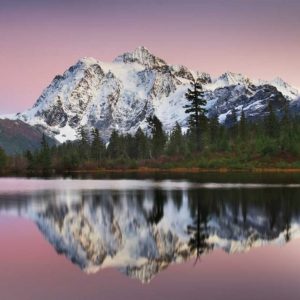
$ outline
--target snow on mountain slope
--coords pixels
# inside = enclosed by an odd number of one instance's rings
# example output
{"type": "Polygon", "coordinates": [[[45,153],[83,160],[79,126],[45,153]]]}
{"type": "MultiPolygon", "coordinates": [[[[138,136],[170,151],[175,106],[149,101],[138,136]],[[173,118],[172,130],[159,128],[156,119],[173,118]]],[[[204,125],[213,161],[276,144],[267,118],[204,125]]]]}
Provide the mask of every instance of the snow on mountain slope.
{"type": "Polygon", "coordinates": [[[278,77],[271,81],[270,84],[274,86],[285,96],[292,100],[293,100],[297,99],[300,95],[299,91],[298,90],[287,83],[282,79],[278,77]]]}
{"type": "Polygon", "coordinates": [[[261,81],[253,81],[240,74],[226,73],[215,79],[211,78],[209,74],[192,71],[181,65],[169,65],[163,60],[153,55],[144,47],[139,47],[132,52],[120,55],[111,63],[102,62],[92,58],[83,58],[61,75],[56,76],[51,83],[44,91],[32,108],[14,117],[33,125],[39,125],[45,128],[46,132],[61,142],[76,139],[76,134],[78,127],[83,126],[99,128],[103,137],[108,138],[112,130],[116,129],[122,133],[134,133],[138,127],[145,129],[147,115],[156,114],[161,120],[166,130],[171,130],[176,121],[184,128],[187,124],[187,116],[184,111],[183,107],[186,102],[184,95],[192,79],[199,78],[201,79],[207,100],[208,115],[218,115],[220,120],[224,121],[233,108],[238,108],[238,115],[244,108],[247,117],[255,118],[264,114],[268,101],[275,100],[279,110],[283,107],[286,100],[291,101],[299,97],[299,92],[279,78],[271,82],[261,81]],[[260,107],[257,112],[255,107],[260,107]],[[271,87],[271,93],[267,88],[271,87]]]}
{"type": "Polygon", "coordinates": [[[214,80],[209,84],[208,84],[206,88],[209,90],[214,90],[218,88],[222,88],[230,86],[241,85],[246,86],[250,84],[250,79],[249,79],[245,77],[241,74],[231,73],[232,72],[228,72],[223,74],[222,75],[214,80]]]}

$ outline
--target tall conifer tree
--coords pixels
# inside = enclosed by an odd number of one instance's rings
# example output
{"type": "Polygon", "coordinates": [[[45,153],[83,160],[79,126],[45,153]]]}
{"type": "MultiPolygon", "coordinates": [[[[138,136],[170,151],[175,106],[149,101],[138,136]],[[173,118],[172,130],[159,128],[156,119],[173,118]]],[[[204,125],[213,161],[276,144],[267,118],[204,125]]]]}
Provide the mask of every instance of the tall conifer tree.
{"type": "Polygon", "coordinates": [[[151,131],[152,136],[151,143],[151,156],[155,158],[156,158],[163,154],[167,139],[165,132],[164,132],[162,124],[160,120],[154,115],[147,118],[148,125],[151,131]]]}
{"type": "Polygon", "coordinates": [[[93,160],[94,160],[97,162],[97,166],[99,166],[101,161],[103,158],[105,150],[105,146],[102,141],[100,135],[99,131],[97,128],[93,128],[92,131],[91,135],[92,135],[91,153],[93,160]]]}
{"type": "Polygon", "coordinates": [[[184,106],[186,113],[190,115],[189,122],[189,128],[190,132],[194,138],[195,145],[197,151],[201,150],[202,145],[201,141],[203,137],[202,131],[204,130],[203,125],[205,122],[206,117],[205,115],[206,111],[205,107],[207,103],[206,99],[204,98],[204,94],[202,86],[200,79],[198,79],[191,82],[191,88],[189,88],[185,96],[189,103],[184,106]],[[201,127],[202,124],[202,129],[201,127]]]}

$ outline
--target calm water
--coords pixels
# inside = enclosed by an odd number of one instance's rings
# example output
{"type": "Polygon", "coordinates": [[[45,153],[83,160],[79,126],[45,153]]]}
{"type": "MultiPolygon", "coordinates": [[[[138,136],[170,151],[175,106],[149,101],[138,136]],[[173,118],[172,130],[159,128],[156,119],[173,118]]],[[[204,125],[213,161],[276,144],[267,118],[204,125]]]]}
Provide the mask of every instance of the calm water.
{"type": "Polygon", "coordinates": [[[247,178],[196,178],[171,180],[147,179],[136,180],[88,179],[84,180],[72,179],[0,179],[0,300],[25,299],[144,299],[247,299],[300,299],[300,182],[297,178],[281,177],[273,180],[252,176],[247,178]]]}

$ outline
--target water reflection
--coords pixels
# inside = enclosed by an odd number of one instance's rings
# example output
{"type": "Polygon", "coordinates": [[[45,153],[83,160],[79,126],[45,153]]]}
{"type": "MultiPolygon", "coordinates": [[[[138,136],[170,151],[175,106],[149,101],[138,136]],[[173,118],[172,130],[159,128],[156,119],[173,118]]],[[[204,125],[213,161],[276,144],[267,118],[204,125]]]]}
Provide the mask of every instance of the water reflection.
{"type": "Polygon", "coordinates": [[[128,276],[139,279],[143,283],[148,282],[158,273],[173,263],[179,263],[191,258],[197,263],[200,257],[216,249],[222,249],[229,253],[243,252],[255,247],[271,244],[281,245],[300,236],[300,189],[281,188],[255,189],[186,189],[166,190],[159,188],[140,190],[58,190],[38,191],[24,194],[20,193],[16,194],[11,193],[1,196],[0,211],[7,214],[17,215],[28,218],[35,222],[45,237],[58,253],[65,256],[87,273],[94,273],[104,268],[111,267],[117,268],[128,276]]]}

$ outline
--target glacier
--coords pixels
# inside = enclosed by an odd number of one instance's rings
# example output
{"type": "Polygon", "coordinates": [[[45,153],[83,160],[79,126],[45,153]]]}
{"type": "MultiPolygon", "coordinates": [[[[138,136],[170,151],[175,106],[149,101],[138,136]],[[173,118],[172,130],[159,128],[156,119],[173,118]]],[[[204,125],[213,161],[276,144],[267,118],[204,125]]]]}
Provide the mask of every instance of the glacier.
{"type": "Polygon", "coordinates": [[[243,75],[229,72],[223,74],[219,77],[213,78],[205,72],[193,71],[182,65],[169,65],[162,59],[154,55],[146,48],[142,46],[131,52],[122,54],[111,62],[105,62],[92,58],[86,57],[81,59],[61,75],[57,75],[37,100],[33,107],[21,113],[4,117],[21,120],[33,126],[40,126],[46,133],[60,142],[76,140],[78,128],[83,126],[88,128],[97,127],[100,131],[103,138],[107,140],[114,128],[122,134],[135,133],[138,128],[147,129],[147,117],[154,114],[161,120],[166,131],[170,131],[177,121],[185,130],[188,118],[183,108],[186,103],[185,94],[192,80],[197,78],[201,80],[207,101],[208,116],[218,116],[220,122],[225,123],[228,115],[236,108],[238,117],[243,109],[247,118],[254,119],[265,116],[268,104],[271,100],[279,113],[287,104],[292,107],[300,107],[298,99],[300,95],[299,91],[278,77],[270,82],[262,80],[252,80],[243,75]]]}

